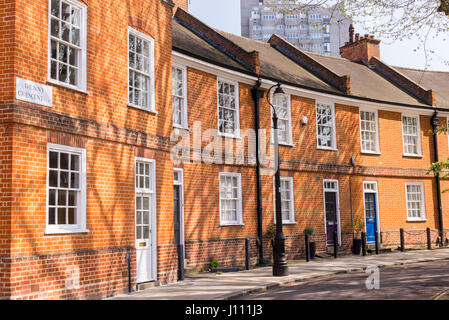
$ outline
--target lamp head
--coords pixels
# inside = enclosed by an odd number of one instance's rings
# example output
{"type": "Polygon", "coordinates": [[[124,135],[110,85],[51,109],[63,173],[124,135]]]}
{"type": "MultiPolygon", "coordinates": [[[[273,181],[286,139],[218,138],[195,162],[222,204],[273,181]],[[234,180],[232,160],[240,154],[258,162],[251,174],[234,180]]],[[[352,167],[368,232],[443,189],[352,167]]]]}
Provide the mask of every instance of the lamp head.
{"type": "Polygon", "coordinates": [[[273,94],[274,97],[276,97],[284,95],[285,93],[281,87],[281,86],[279,82],[276,88],[274,93],[273,94]]]}

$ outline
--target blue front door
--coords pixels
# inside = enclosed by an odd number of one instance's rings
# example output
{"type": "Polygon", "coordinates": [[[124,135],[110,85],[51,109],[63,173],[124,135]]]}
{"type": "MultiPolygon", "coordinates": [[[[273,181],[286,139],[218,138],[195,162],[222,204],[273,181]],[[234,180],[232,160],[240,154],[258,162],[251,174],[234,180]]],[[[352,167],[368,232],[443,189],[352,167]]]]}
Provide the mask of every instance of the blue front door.
{"type": "Polygon", "coordinates": [[[371,243],[375,242],[375,233],[377,230],[377,217],[376,194],[374,193],[365,193],[365,209],[366,225],[367,243],[371,243]]]}

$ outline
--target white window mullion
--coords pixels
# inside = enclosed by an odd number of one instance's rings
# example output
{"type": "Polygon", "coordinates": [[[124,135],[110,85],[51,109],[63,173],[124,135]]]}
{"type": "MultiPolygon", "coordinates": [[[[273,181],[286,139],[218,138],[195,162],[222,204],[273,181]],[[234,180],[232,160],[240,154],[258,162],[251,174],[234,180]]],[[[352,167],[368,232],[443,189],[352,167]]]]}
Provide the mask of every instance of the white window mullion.
{"type": "Polygon", "coordinates": [[[155,88],[154,65],[154,40],[150,37],[129,27],[128,30],[128,70],[129,74],[128,95],[128,105],[155,112],[155,97],[154,92],[155,88]]]}
{"type": "Polygon", "coordinates": [[[336,138],[335,117],[334,106],[330,104],[326,104],[317,102],[316,105],[316,112],[317,134],[317,147],[321,149],[336,150],[336,138]]]}
{"type": "Polygon", "coordinates": [[[86,153],[85,149],[71,147],[53,144],[48,144],[47,159],[47,213],[46,234],[72,233],[85,232],[89,232],[86,228],[86,153]]]}
{"type": "Polygon", "coordinates": [[[84,4],[75,0],[49,0],[49,29],[48,46],[49,50],[48,57],[48,81],[77,89],[82,91],[86,91],[87,85],[87,77],[86,73],[87,65],[87,50],[86,46],[87,42],[87,6],[84,4]]]}
{"type": "Polygon", "coordinates": [[[226,136],[233,137],[239,137],[240,133],[239,106],[239,88],[238,83],[224,80],[218,78],[217,85],[217,94],[218,116],[218,130],[219,134],[226,136]]]}
{"type": "Polygon", "coordinates": [[[272,94],[271,100],[276,109],[276,111],[278,118],[278,142],[281,144],[291,145],[292,141],[291,116],[291,96],[286,94],[282,96],[274,98],[272,94]]]}
{"type": "Polygon", "coordinates": [[[406,194],[407,216],[407,221],[425,221],[426,219],[425,210],[424,183],[406,183],[406,194]]]}
{"type": "Polygon", "coordinates": [[[172,70],[172,75],[173,79],[172,83],[173,107],[173,126],[186,129],[188,128],[187,113],[187,70],[185,66],[173,65],[172,70]]]}
{"type": "Polygon", "coordinates": [[[368,153],[379,153],[379,145],[378,124],[377,111],[362,110],[361,109],[359,113],[360,121],[361,151],[368,153]]]}
{"type": "Polygon", "coordinates": [[[242,212],[242,204],[241,181],[241,174],[237,173],[227,173],[223,172],[219,174],[219,189],[220,217],[220,225],[224,226],[229,225],[243,225],[242,212]]]}
{"type": "MultiPolygon", "coordinates": [[[[282,224],[295,224],[294,205],[294,192],[293,177],[281,177],[280,194],[281,192],[281,200],[282,224]]],[[[274,221],[276,224],[276,191],[275,176],[273,179],[273,196],[274,202],[273,200],[274,221]]]]}
{"type": "Polygon", "coordinates": [[[407,156],[422,156],[421,146],[420,129],[419,116],[402,115],[402,120],[403,142],[403,154],[407,156]]]}

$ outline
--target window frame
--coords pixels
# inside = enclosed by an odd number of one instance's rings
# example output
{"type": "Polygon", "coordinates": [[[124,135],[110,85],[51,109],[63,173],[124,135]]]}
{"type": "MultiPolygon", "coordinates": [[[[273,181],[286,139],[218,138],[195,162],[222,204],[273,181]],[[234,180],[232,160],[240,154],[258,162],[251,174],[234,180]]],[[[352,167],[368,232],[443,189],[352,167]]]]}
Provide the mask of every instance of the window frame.
{"type": "MultiPolygon", "coordinates": [[[[295,208],[294,197],[294,181],[293,177],[281,176],[280,179],[281,183],[284,181],[288,181],[291,187],[290,191],[291,203],[290,201],[289,219],[287,220],[282,220],[282,225],[296,224],[294,208],[295,208]]],[[[274,224],[276,224],[276,192],[275,177],[273,177],[273,208],[274,220],[274,224]]],[[[281,197],[282,199],[282,195],[281,193],[281,197]]]]}
{"type": "MultiPolygon", "coordinates": [[[[184,102],[182,106],[181,114],[182,118],[181,121],[181,125],[177,124],[174,123],[174,118],[173,121],[173,127],[183,129],[188,129],[188,103],[187,98],[188,100],[187,83],[187,66],[177,63],[173,63],[172,66],[172,72],[173,74],[173,69],[178,69],[182,70],[183,92],[183,96],[184,102]]],[[[172,108],[173,106],[173,100],[172,102],[172,108]]]]}
{"type": "Polygon", "coordinates": [[[78,70],[79,73],[78,78],[79,85],[74,85],[51,78],[51,38],[52,40],[51,31],[51,1],[53,0],[48,0],[48,31],[47,68],[47,77],[46,82],[52,84],[68,88],[73,90],[82,92],[87,94],[87,30],[88,32],[87,24],[88,6],[84,3],[80,1],[74,0],[59,0],[65,2],[72,6],[77,7],[80,11],[80,39],[81,55],[78,70]]]}
{"type": "MultiPolygon", "coordinates": [[[[286,134],[287,141],[281,141],[278,134],[278,144],[281,145],[289,146],[293,146],[292,130],[292,126],[291,105],[291,95],[286,93],[283,95],[287,97],[287,110],[288,116],[287,123],[288,121],[288,126],[286,134]]],[[[273,128],[273,110],[274,109],[270,108],[271,112],[271,128],[273,128]]],[[[274,130],[272,130],[271,139],[272,143],[274,143],[274,130]]],[[[270,101],[273,101],[274,92],[271,93],[270,101]]],[[[278,114],[278,126],[279,124],[279,116],[278,114]]],[[[276,107],[277,107],[275,103],[272,104],[276,107]]]]}
{"type": "Polygon", "coordinates": [[[46,179],[46,222],[45,235],[60,234],[88,233],[90,231],[86,228],[87,210],[86,206],[87,176],[87,170],[86,149],[51,143],[47,143],[46,179]],[[80,188],[79,195],[79,207],[77,207],[76,225],[49,225],[49,187],[50,153],[51,151],[58,152],[67,152],[72,154],[74,153],[79,155],[80,162],[79,181],[80,188]]]}
{"type": "Polygon", "coordinates": [[[153,38],[135,29],[128,25],[127,34],[127,68],[128,72],[127,85],[127,106],[153,113],[157,113],[156,107],[155,96],[155,42],[153,38]],[[129,50],[129,44],[130,34],[132,34],[136,37],[142,38],[144,40],[150,42],[150,75],[149,73],[150,81],[150,90],[148,100],[148,107],[143,107],[129,102],[129,79],[130,75],[129,50]]]}
{"type": "Polygon", "coordinates": [[[217,85],[216,89],[217,105],[217,129],[218,135],[225,137],[234,138],[240,139],[240,116],[239,93],[239,85],[238,81],[236,81],[221,77],[217,77],[216,85],[217,85]],[[220,121],[219,112],[220,108],[219,99],[219,81],[230,84],[235,86],[235,121],[234,119],[235,125],[235,129],[233,134],[225,133],[220,132],[220,121]]]}
{"type": "Polygon", "coordinates": [[[361,153],[368,154],[381,154],[380,147],[379,126],[378,115],[378,111],[375,109],[364,108],[360,108],[359,111],[359,116],[360,136],[360,141],[361,153]],[[363,150],[362,135],[362,120],[361,113],[364,112],[374,113],[375,117],[375,128],[376,130],[375,135],[376,139],[375,144],[375,151],[367,150],[363,150]]]}
{"type": "Polygon", "coordinates": [[[427,221],[425,204],[425,200],[424,183],[422,182],[406,182],[405,185],[405,192],[406,208],[407,222],[420,222],[427,221]],[[409,186],[420,186],[421,188],[421,203],[420,207],[421,215],[418,219],[418,217],[410,217],[409,214],[409,205],[407,187],[409,186]]]}
{"type": "Polygon", "coordinates": [[[318,101],[318,99],[315,103],[315,113],[316,135],[316,141],[317,149],[324,150],[332,151],[336,151],[338,150],[337,146],[336,133],[336,119],[335,104],[330,102],[324,101],[318,101]],[[331,107],[332,117],[332,131],[333,129],[331,140],[332,138],[332,145],[331,147],[321,146],[319,144],[318,118],[318,114],[317,109],[319,104],[322,104],[327,105],[331,107]]]}
{"type": "Polygon", "coordinates": [[[403,156],[408,157],[416,157],[420,158],[423,157],[422,152],[421,134],[420,121],[420,114],[401,113],[401,120],[402,136],[403,156]],[[417,152],[416,154],[410,153],[406,153],[405,150],[405,144],[404,125],[404,117],[412,118],[416,118],[417,122],[417,152]]]}
{"type": "Polygon", "coordinates": [[[218,189],[219,196],[219,223],[220,227],[227,226],[244,226],[243,220],[242,205],[242,192],[241,173],[227,172],[219,172],[219,191],[218,189]],[[222,213],[221,208],[222,210],[221,200],[222,202],[221,193],[221,177],[237,177],[238,197],[238,202],[236,208],[237,220],[233,221],[224,221],[222,218],[222,213]]]}

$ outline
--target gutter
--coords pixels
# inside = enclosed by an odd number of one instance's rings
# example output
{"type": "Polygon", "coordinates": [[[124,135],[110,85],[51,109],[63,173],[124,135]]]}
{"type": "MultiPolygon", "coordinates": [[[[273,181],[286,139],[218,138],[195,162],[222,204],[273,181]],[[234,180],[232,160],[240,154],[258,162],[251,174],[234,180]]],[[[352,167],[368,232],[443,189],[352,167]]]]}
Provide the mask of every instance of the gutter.
{"type": "Polygon", "coordinates": [[[263,244],[263,230],[262,207],[262,190],[261,185],[260,162],[260,153],[259,132],[260,126],[259,115],[260,99],[264,97],[264,91],[260,90],[261,84],[260,78],[251,90],[253,100],[254,100],[255,127],[256,135],[256,194],[257,202],[256,211],[257,215],[258,253],[258,261],[259,265],[264,265],[263,244]]]}
{"type": "MultiPolygon", "coordinates": [[[[442,210],[441,190],[440,175],[438,172],[435,177],[437,196],[438,215],[439,225],[439,230],[441,242],[441,246],[444,246],[445,241],[444,236],[444,230],[442,210]]],[[[434,158],[434,162],[439,162],[438,145],[438,138],[435,132],[439,124],[439,121],[437,117],[438,114],[436,110],[431,119],[431,123],[433,132],[434,158]]]]}

